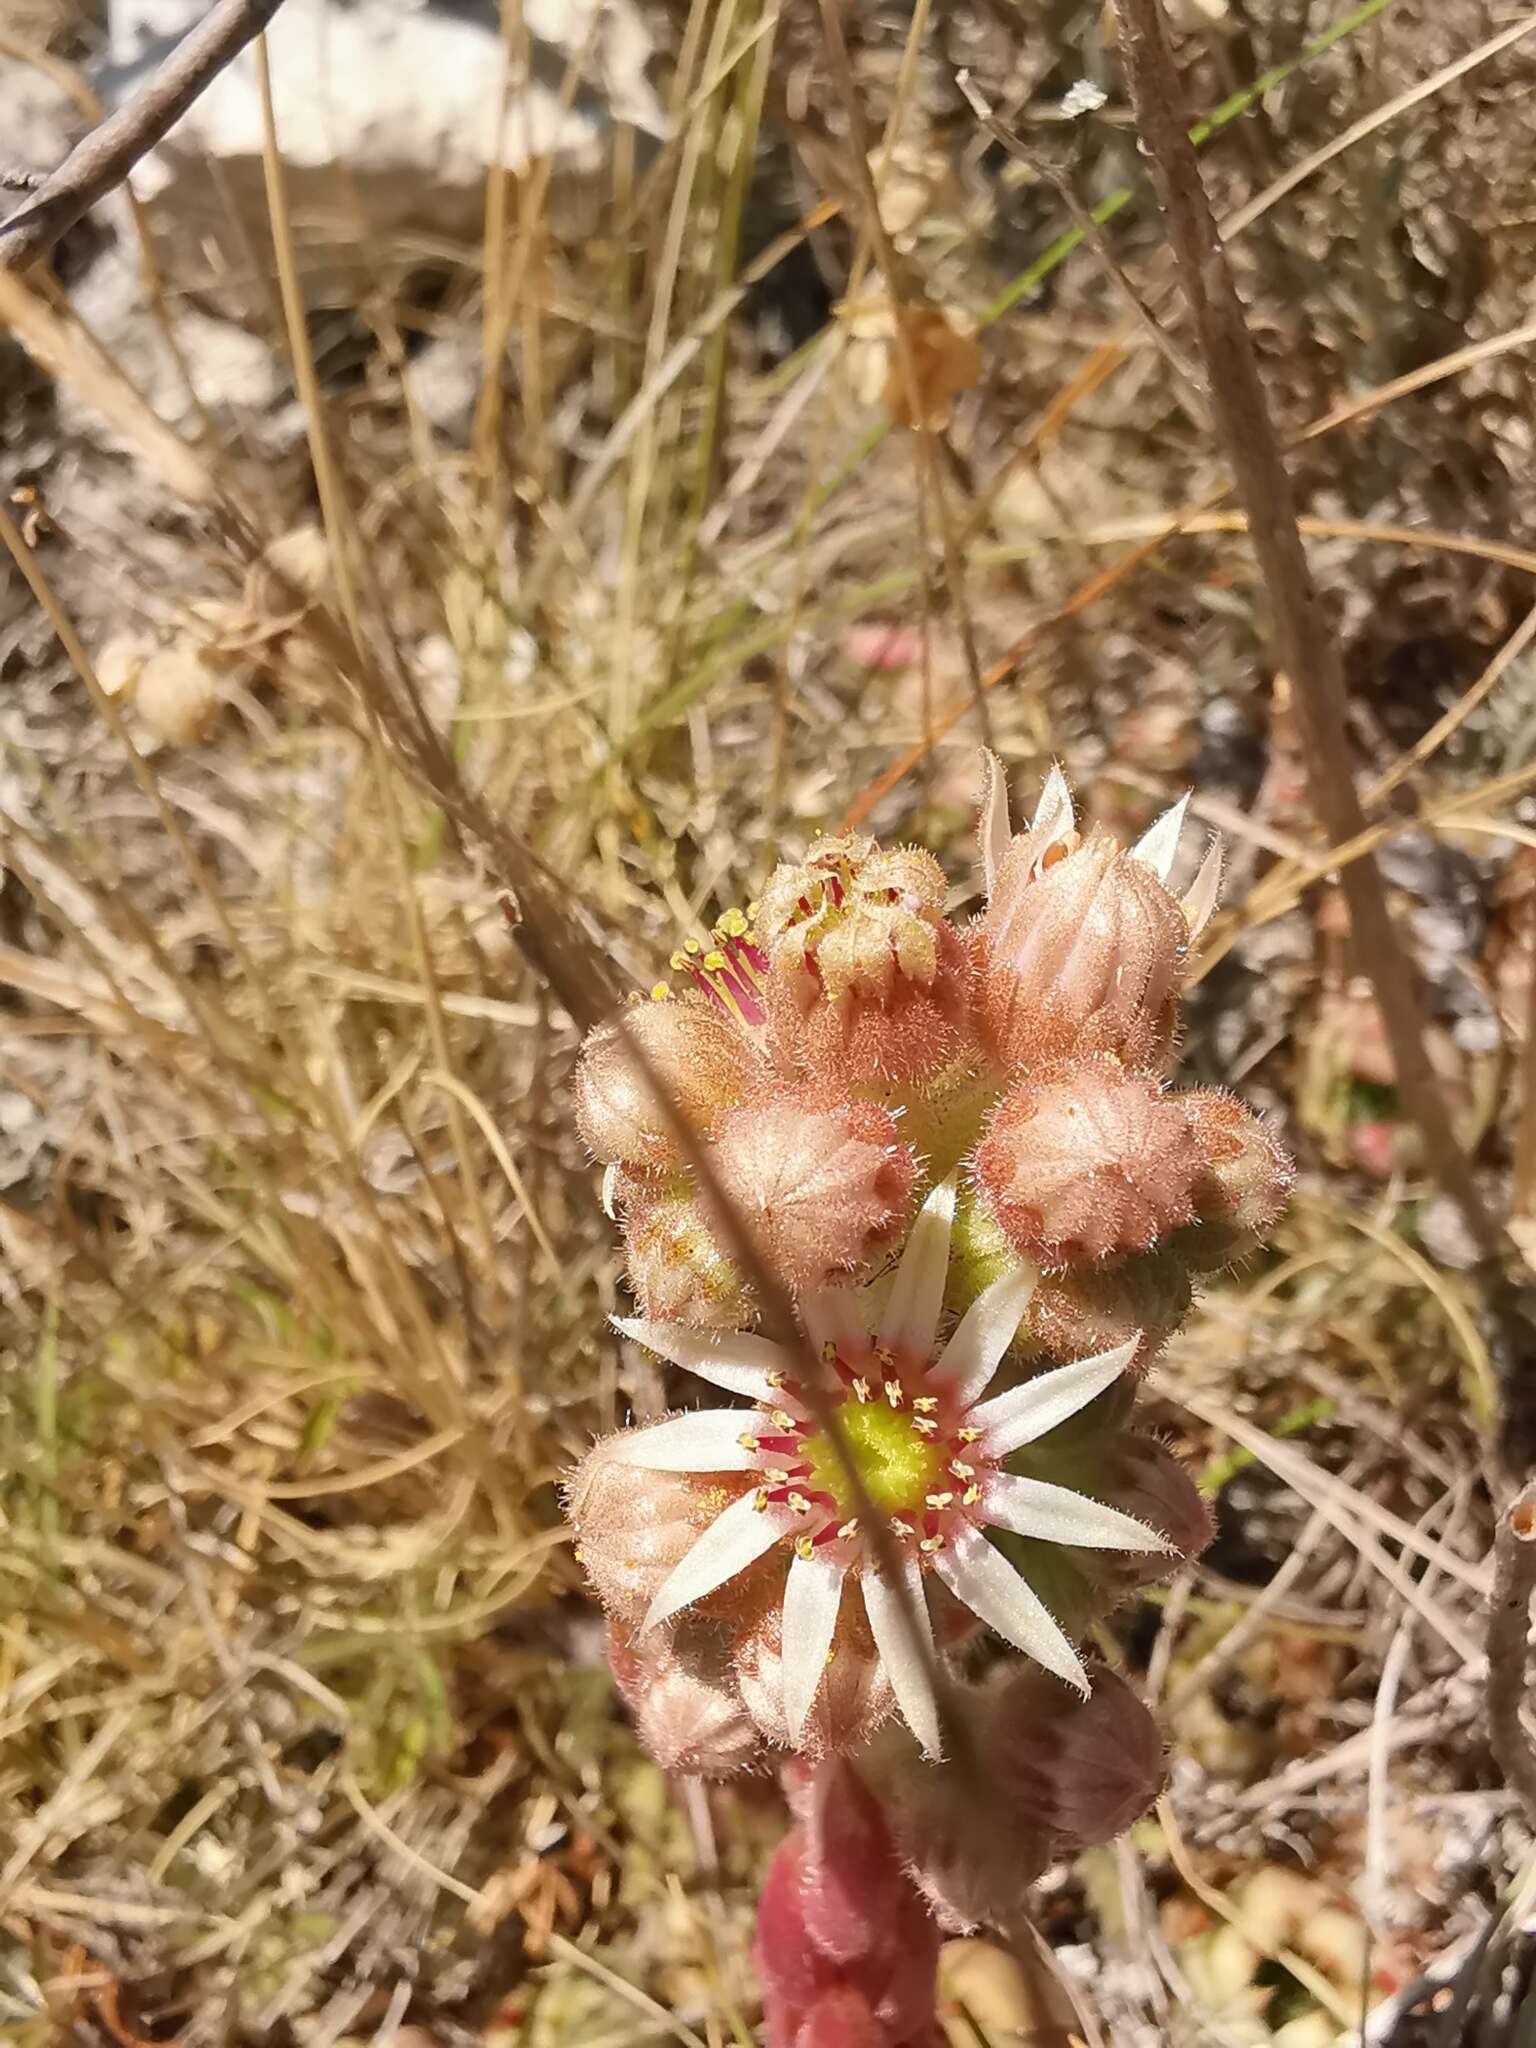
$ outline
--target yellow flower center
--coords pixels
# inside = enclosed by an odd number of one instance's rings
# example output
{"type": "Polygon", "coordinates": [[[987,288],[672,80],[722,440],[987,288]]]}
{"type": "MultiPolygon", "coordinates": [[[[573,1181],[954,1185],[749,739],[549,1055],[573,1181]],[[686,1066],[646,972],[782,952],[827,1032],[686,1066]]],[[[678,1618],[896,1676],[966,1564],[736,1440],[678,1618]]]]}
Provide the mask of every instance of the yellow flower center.
{"type": "MultiPolygon", "coordinates": [[[[938,1447],[919,1431],[912,1416],[878,1401],[865,1403],[854,1400],[841,1404],[837,1416],[849,1454],[873,1505],[886,1513],[914,1512],[922,1509],[942,1470],[938,1447]]],[[[843,1464],[827,1431],[806,1438],[801,1452],[810,1465],[810,1486],[833,1497],[840,1515],[850,1518],[859,1511],[843,1464]]]]}

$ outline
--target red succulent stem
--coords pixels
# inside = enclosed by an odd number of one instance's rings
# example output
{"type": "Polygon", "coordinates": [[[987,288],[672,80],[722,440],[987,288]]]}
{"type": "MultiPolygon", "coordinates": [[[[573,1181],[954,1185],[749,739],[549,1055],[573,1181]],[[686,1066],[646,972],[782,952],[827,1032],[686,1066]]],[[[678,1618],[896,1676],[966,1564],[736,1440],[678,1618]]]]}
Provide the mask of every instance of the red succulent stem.
{"type": "Polygon", "coordinates": [[[759,1903],[755,1955],[763,1986],[766,2048],[937,2048],[936,1975],[941,1933],[906,1870],[874,1797],[847,1759],[833,1759],[817,1767],[790,1766],[785,1780],[797,1820],[772,1860],[759,1903]]]}

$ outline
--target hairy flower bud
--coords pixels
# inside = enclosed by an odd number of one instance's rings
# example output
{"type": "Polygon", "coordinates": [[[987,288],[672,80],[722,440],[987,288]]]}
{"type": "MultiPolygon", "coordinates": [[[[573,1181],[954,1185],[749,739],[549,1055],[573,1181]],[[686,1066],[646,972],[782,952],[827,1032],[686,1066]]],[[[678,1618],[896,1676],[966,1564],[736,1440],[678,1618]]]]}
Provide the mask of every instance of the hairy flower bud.
{"type": "Polygon", "coordinates": [[[1266,1124],[1235,1097],[1217,1090],[1197,1090],[1179,1098],[1194,1143],[1204,1164],[1193,1190],[1195,1223],[1179,1235],[1178,1248],[1198,1269],[1211,1270],[1233,1263],[1258,1247],[1285,1207],[1293,1178],[1291,1162],[1266,1124]]]}
{"type": "Polygon", "coordinates": [[[856,836],[816,841],[803,863],[776,870],[758,908],[758,936],[771,964],[764,998],[774,1039],[791,1058],[817,1074],[908,1081],[934,1073],[961,1052],[968,1005],[970,966],[963,941],[942,916],[946,881],[936,861],[918,848],[879,851],[871,840],[856,836]]]}
{"type": "Polygon", "coordinates": [[[642,1182],[624,1180],[617,1191],[617,1203],[622,1216],[628,1276],[645,1316],[708,1328],[735,1329],[749,1322],[753,1313],[753,1299],[744,1277],[711,1230],[699,1199],[686,1189],[655,1191],[642,1182]]]}
{"type": "Polygon", "coordinates": [[[722,1191],[780,1281],[795,1294],[818,1290],[863,1266],[880,1246],[890,1241],[909,1214],[917,1166],[909,1150],[899,1143],[895,1117],[875,1104],[848,1100],[823,1087],[803,1086],[758,1096],[729,1113],[718,1132],[710,1157],[722,1191]]]}
{"type": "Polygon", "coordinates": [[[635,1432],[626,1431],[598,1440],[572,1474],[566,1485],[566,1510],[576,1532],[579,1558],[605,1610],[628,1627],[637,1627],[664,1580],[743,1485],[735,1475],[721,1478],[637,1468],[619,1457],[620,1447],[634,1441],[635,1432]]]}
{"type": "Polygon", "coordinates": [[[1028,1344],[1046,1358],[1063,1360],[1115,1347],[1141,1335],[1131,1368],[1143,1371],[1181,1324],[1191,1305],[1192,1289],[1187,1268],[1171,1251],[1161,1250],[1097,1267],[1083,1267],[1043,1276],[1026,1313],[1024,1333],[1028,1344]]]}
{"type": "Polygon", "coordinates": [[[1152,1803],[1163,1780],[1163,1742],[1155,1719],[1127,1684],[1105,1667],[1093,1669],[1091,1693],[1085,1698],[1068,1692],[1038,1669],[1016,1665],[1003,1683],[989,1689],[980,1741],[984,1765],[1000,1804],[1030,1827],[1046,1831],[1061,1845],[1079,1848],[1106,1842],[1123,1832],[1152,1803]]]}
{"type": "MultiPolygon", "coordinates": [[[[750,1085],[755,1059],[741,1032],[706,997],[692,993],[628,1006],[622,1022],[667,1098],[697,1132],[707,1134],[750,1085]]],[[[598,1025],[585,1040],[574,1077],[577,1121],[584,1140],[599,1159],[643,1171],[683,1164],[684,1156],[644,1070],[616,1024],[598,1025]]]]}
{"type": "Polygon", "coordinates": [[[642,1745],[661,1769],[691,1776],[723,1777],[755,1763],[762,1752],[762,1741],[732,1681],[722,1634],[709,1624],[686,1617],[673,1627],[636,1638],[611,1620],[608,1637],[608,1659],[620,1693],[633,1718],[642,1745]]]}
{"type": "Polygon", "coordinates": [[[935,1764],[919,1760],[910,1743],[893,1733],[881,1738],[865,1760],[909,1872],[941,1929],[967,1934],[983,1923],[1005,1921],[1023,1908],[1029,1890],[1050,1860],[1051,1835],[993,1797],[992,1759],[984,1746],[987,1738],[986,1687],[952,1687],[947,1702],[950,1714],[964,1729],[959,1755],[935,1764]]]}
{"type": "Polygon", "coordinates": [[[1152,1436],[1135,1434],[1121,1437],[1110,1458],[1112,1477],[1107,1496],[1115,1505],[1163,1535],[1172,1547],[1171,1553],[1082,1553],[1083,1563],[1100,1582],[1124,1593],[1158,1581],[1202,1553],[1214,1535],[1214,1516],[1182,1460],[1166,1445],[1152,1436]]]}
{"type": "Polygon", "coordinates": [[[733,1672],[744,1703],[763,1739],[815,1762],[857,1751],[892,1713],[894,1698],[858,1601],[844,1599],[824,1675],[798,1739],[792,1737],[785,1695],[787,1672],[783,1652],[782,1580],[774,1598],[765,1603],[756,1618],[736,1631],[732,1655],[733,1672]]]}
{"type": "Polygon", "coordinates": [[[1072,1053],[1108,1051],[1139,1067],[1161,1061],[1171,1040],[1174,1004],[1189,934],[1185,914],[1148,864],[1097,833],[1082,844],[1034,831],[1017,835],[1002,861],[979,933],[980,972],[976,1000],[981,1033],[996,1060],[1010,1068],[1072,1053]]]}
{"type": "Polygon", "coordinates": [[[977,1151],[974,1172],[986,1204],[1013,1247],[1048,1269],[1145,1251],[1193,1215],[1192,1190],[1202,1164],[1179,1104],[1149,1077],[1126,1070],[1113,1055],[1059,1062],[1016,1083],[997,1106],[977,1151]]]}

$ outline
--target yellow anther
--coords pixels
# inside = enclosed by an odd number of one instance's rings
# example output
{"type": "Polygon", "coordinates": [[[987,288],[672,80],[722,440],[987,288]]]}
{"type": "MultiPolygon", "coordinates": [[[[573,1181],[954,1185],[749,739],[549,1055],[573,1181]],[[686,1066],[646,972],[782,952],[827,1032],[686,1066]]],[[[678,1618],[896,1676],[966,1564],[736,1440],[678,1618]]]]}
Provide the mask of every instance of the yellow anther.
{"type": "Polygon", "coordinates": [[[944,1546],[945,1538],[941,1535],[935,1535],[920,1540],[918,1547],[920,1552],[929,1555],[937,1554],[944,1546]]]}
{"type": "Polygon", "coordinates": [[[739,1446],[745,1450],[756,1453],[760,1447],[759,1438],[749,1433],[743,1433],[737,1439],[739,1446]]]}
{"type": "Polygon", "coordinates": [[[904,1390],[899,1380],[889,1378],[884,1384],[883,1390],[887,1402],[893,1409],[898,1410],[902,1408],[904,1400],[904,1390]]]}
{"type": "Polygon", "coordinates": [[[939,1426],[935,1420],[929,1417],[915,1417],[912,1424],[914,1431],[919,1435],[925,1438],[931,1438],[937,1435],[939,1426]]]}
{"type": "Polygon", "coordinates": [[[928,1396],[915,1398],[912,1405],[916,1412],[924,1414],[936,1413],[939,1406],[938,1397],[928,1396]]]}
{"type": "Polygon", "coordinates": [[[754,1499],[754,1511],[760,1513],[766,1512],[769,1502],[768,1492],[766,1488],[758,1491],[754,1499]]]}
{"type": "Polygon", "coordinates": [[[765,1469],[765,1476],[771,1485],[776,1487],[787,1486],[789,1482],[789,1472],[784,1469],[775,1467],[765,1469]]]}
{"type": "Polygon", "coordinates": [[[715,926],[716,933],[726,937],[740,937],[745,935],[748,925],[748,919],[740,908],[733,907],[725,912],[719,919],[715,926]]]}
{"type": "Polygon", "coordinates": [[[843,1540],[849,1540],[857,1533],[858,1525],[856,1518],[852,1518],[839,1527],[838,1533],[839,1538],[843,1540]]]}
{"type": "Polygon", "coordinates": [[[796,1491],[791,1491],[788,1496],[788,1506],[797,1514],[809,1513],[810,1503],[803,1493],[796,1491]]]}
{"type": "Polygon", "coordinates": [[[928,1495],[925,1500],[928,1508],[937,1511],[945,1510],[952,1506],[955,1498],[954,1493],[947,1491],[928,1495]]]}
{"type": "Polygon", "coordinates": [[[779,1371],[772,1371],[767,1377],[767,1384],[770,1390],[779,1390],[786,1384],[785,1375],[779,1371]]]}
{"type": "Polygon", "coordinates": [[[771,1419],[779,1430],[789,1432],[794,1431],[796,1427],[795,1418],[784,1409],[780,1408],[771,1411],[771,1419]]]}
{"type": "Polygon", "coordinates": [[[669,964],[674,972],[681,972],[688,971],[692,964],[688,956],[684,951],[677,950],[670,957],[669,964]]]}
{"type": "Polygon", "coordinates": [[[796,1539],[794,1546],[796,1556],[805,1561],[810,1561],[814,1555],[814,1545],[812,1539],[808,1536],[802,1536],[796,1539]]]}
{"type": "Polygon", "coordinates": [[[974,1477],[974,1467],[964,1461],[957,1459],[952,1461],[948,1469],[953,1476],[968,1481],[974,1477]]]}
{"type": "Polygon", "coordinates": [[[761,906],[759,900],[752,900],[746,907],[746,916],[749,921],[755,922],[759,915],[761,906]]]}
{"type": "Polygon", "coordinates": [[[957,1432],[957,1441],[968,1444],[979,1441],[982,1435],[980,1430],[973,1428],[963,1428],[957,1432]]]}
{"type": "Polygon", "coordinates": [[[684,952],[689,955],[697,955],[701,950],[700,943],[695,937],[688,937],[684,943],[684,952]]]}
{"type": "Polygon", "coordinates": [[[968,1507],[976,1505],[981,1497],[981,1489],[974,1484],[967,1487],[961,1498],[963,1506],[968,1507]]]}
{"type": "Polygon", "coordinates": [[[869,1382],[862,1378],[856,1378],[852,1383],[852,1390],[855,1400],[862,1404],[868,1404],[871,1398],[871,1388],[869,1382]]]}
{"type": "Polygon", "coordinates": [[[729,963],[725,954],[717,949],[713,949],[705,955],[702,964],[707,972],[722,972],[728,967],[729,963]]]}
{"type": "Polygon", "coordinates": [[[661,1002],[667,1000],[671,997],[671,990],[668,982],[662,981],[654,984],[650,992],[650,999],[654,1002],[661,1002]]]}

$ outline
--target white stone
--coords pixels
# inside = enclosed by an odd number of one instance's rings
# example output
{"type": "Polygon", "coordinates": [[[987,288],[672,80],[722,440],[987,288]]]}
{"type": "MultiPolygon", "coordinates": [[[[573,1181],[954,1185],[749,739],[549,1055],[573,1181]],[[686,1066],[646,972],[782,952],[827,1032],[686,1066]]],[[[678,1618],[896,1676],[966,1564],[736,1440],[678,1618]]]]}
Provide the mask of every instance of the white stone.
{"type": "MultiPolygon", "coordinates": [[[[652,41],[633,0],[522,0],[529,56],[525,72],[506,53],[496,0],[285,0],[267,34],[275,111],[306,288],[314,302],[346,303],[360,274],[376,281],[380,255],[430,256],[440,244],[479,236],[487,168],[498,161],[516,178],[547,157],[562,184],[600,172],[617,124],[657,137],[665,131],[665,113],[644,72],[652,41]]],[[[250,48],[226,68],[134,175],[135,191],[182,234],[175,266],[183,271],[189,226],[213,272],[249,270],[250,250],[268,260],[261,169],[263,131],[257,53],[250,48]],[[231,205],[247,239],[229,233],[231,205]]],[[[110,64],[102,85],[120,100],[162,60],[177,38],[206,12],[205,0],[109,0],[110,64]]]]}

